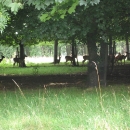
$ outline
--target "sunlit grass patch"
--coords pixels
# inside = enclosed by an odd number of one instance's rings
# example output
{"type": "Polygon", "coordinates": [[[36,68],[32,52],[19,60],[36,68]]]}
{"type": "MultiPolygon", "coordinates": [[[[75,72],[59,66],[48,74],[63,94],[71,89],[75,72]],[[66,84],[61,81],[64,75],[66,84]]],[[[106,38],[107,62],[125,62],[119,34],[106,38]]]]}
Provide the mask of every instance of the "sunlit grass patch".
{"type": "Polygon", "coordinates": [[[86,73],[87,71],[87,67],[78,67],[58,65],[58,66],[51,64],[40,64],[42,65],[37,65],[23,68],[17,67],[2,66],[1,64],[0,71],[1,72],[0,75],[6,75],[4,76],[9,75],[36,75],[34,74],[41,75],[46,75],[61,74],[71,74],[82,73],[86,73]]]}

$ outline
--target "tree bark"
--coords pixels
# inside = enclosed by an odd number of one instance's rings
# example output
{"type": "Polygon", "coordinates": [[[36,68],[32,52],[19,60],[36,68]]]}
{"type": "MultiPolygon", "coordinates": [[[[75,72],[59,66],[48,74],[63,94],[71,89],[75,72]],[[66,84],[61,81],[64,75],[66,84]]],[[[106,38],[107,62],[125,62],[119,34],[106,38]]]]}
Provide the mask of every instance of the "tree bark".
{"type": "Polygon", "coordinates": [[[109,36],[109,55],[112,55],[112,36],[109,36]]]}
{"type": "Polygon", "coordinates": [[[99,71],[95,68],[98,66],[98,59],[97,52],[96,41],[93,36],[96,36],[93,34],[88,34],[87,37],[88,50],[89,56],[88,71],[88,82],[90,87],[97,87],[99,84],[98,80],[98,76],[99,76],[97,72],[99,71]]]}
{"type": "Polygon", "coordinates": [[[106,79],[107,71],[107,67],[108,53],[108,45],[102,41],[101,44],[100,57],[99,70],[100,84],[102,86],[106,86],[107,82],[106,79]]]}
{"type": "Polygon", "coordinates": [[[54,45],[54,64],[56,64],[58,53],[58,40],[55,40],[54,45]]]}
{"type": "Polygon", "coordinates": [[[19,67],[26,67],[25,60],[24,45],[20,42],[19,44],[20,48],[20,58],[19,67]]]}
{"type": "Polygon", "coordinates": [[[19,50],[17,46],[16,50],[16,54],[18,58],[20,57],[19,50]]]}
{"type": "Polygon", "coordinates": [[[130,60],[129,51],[129,44],[128,35],[126,35],[126,50],[128,53],[127,59],[130,60]]]}

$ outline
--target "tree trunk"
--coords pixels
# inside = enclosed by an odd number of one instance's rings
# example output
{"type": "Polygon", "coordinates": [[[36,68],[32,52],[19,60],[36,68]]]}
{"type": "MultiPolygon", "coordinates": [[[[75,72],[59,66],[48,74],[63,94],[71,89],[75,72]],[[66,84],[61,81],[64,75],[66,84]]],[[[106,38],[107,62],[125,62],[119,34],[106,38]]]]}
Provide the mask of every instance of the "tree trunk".
{"type": "Polygon", "coordinates": [[[112,55],[112,36],[109,36],[109,55],[112,55]]]}
{"type": "Polygon", "coordinates": [[[19,43],[20,49],[20,58],[19,67],[26,67],[25,61],[25,57],[24,48],[23,44],[21,42],[19,43]]]}
{"type": "Polygon", "coordinates": [[[58,40],[55,40],[54,45],[54,64],[56,64],[58,53],[58,40]]]}
{"type": "Polygon", "coordinates": [[[77,52],[76,43],[74,39],[72,41],[72,52],[73,62],[73,66],[77,66],[78,64],[78,59],[77,61],[77,65],[75,59],[76,58],[77,60],[77,52]]]}
{"type": "Polygon", "coordinates": [[[97,51],[96,42],[93,36],[96,36],[93,34],[88,34],[87,38],[88,50],[89,56],[88,71],[88,82],[90,87],[97,87],[99,85],[98,78],[98,73],[96,72],[98,72],[97,68],[98,64],[97,51]]]}
{"type": "Polygon", "coordinates": [[[108,52],[108,45],[102,41],[101,44],[100,57],[99,70],[100,83],[102,86],[106,86],[106,82],[107,68],[108,52]]]}
{"type": "Polygon", "coordinates": [[[128,53],[127,59],[130,60],[129,51],[129,44],[128,35],[126,35],[126,50],[128,53]]]}

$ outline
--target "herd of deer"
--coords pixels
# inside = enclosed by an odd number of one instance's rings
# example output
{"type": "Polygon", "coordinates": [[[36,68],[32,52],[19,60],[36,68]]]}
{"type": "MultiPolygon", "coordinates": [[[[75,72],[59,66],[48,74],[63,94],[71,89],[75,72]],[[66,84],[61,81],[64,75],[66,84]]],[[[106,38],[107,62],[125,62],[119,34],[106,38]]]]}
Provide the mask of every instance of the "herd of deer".
{"type": "MultiPolygon", "coordinates": [[[[14,67],[16,63],[18,67],[18,65],[23,61],[22,59],[17,56],[19,55],[16,55],[14,59],[13,57],[13,63],[14,61],[13,65],[14,67]]],[[[1,64],[2,60],[6,57],[2,55],[0,61],[1,64]]],[[[26,54],[25,57],[27,57],[26,54]]]]}
{"type": "MultiPolygon", "coordinates": [[[[66,62],[67,63],[69,61],[71,61],[71,64],[76,57],[77,59],[76,55],[75,57],[69,56],[65,56],[66,62]]],[[[83,62],[83,65],[85,61],[88,60],[89,60],[89,56],[88,55],[84,55],[83,58],[82,64],[83,62]]]]}
{"type": "Polygon", "coordinates": [[[108,56],[109,60],[107,61],[110,63],[112,63],[112,58],[113,60],[115,65],[117,65],[121,64],[122,66],[122,61],[125,66],[125,61],[128,56],[129,53],[127,52],[124,54],[119,53],[113,56],[111,55],[108,56]]]}
{"type": "MultiPolygon", "coordinates": [[[[113,58],[115,65],[119,65],[119,60],[122,66],[122,61],[123,61],[125,65],[125,60],[128,55],[127,51],[126,53],[122,55],[123,54],[117,53],[119,54],[114,55],[114,57],[111,55],[108,56],[108,62],[112,62],[112,58],[113,58]]],[[[77,57],[72,58],[74,57],[70,56],[65,56],[66,62],[71,61],[72,64],[73,60],[73,59],[77,57]]],[[[82,63],[85,64],[83,63],[87,60],[89,60],[89,55],[85,55],[84,54],[82,63]]]]}
{"type": "MultiPolygon", "coordinates": [[[[127,51],[124,55],[123,55],[119,53],[118,54],[113,56],[111,55],[108,56],[108,62],[112,62],[112,58],[114,58],[114,61],[115,65],[119,65],[119,60],[122,66],[122,61],[123,61],[125,65],[125,60],[128,55],[127,51]]],[[[15,58],[13,58],[14,63],[13,64],[14,67],[17,62],[17,65],[20,64],[21,60],[22,59],[18,58],[17,54],[15,58]]],[[[78,57],[74,56],[76,57],[69,56],[65,56],[66,63],[69,61],[72,63],[75,57],[76,58],[78,57]]],[[[85,64],[83,63],[87,60],[89,60],[89,55],[85,55],[84,54],[82,63],[85,64]]],[[[56,62],[59,64],[60,62],[61,57],[60,55],[59,60],[58,58],[56,62]]],[[[1,62],[5,57],[2,55],[0,61],[1,62]]],[[[25,57],[27,57],[26,54],[25,57]]]]}

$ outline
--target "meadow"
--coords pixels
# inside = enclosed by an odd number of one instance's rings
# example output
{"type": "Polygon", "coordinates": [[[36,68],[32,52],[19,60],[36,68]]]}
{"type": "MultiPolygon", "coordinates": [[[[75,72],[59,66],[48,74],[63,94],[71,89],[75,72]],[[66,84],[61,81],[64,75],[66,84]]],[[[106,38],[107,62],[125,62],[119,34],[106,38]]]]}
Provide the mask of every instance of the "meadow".
{"type": "MultiPolygon", "coordinates": [[[[130,130],[130,85],[118,85],[110,85],[106,87],[89,88],[85,87],[79,85],[78,87],[73,85],[69,87],[64,85],[60,87],[44,86],[44,88],[39,88],[39,86],[35,87],[35,89],[22,89],[22,90],[18,88],[14,90],[0,90],[0,130],[130,130]]],[[[25,68],[26,75],[33,73],[33,67],[38,67],[37,65],[31,64],[30,67],[24,68],[13,67],[9,64],[2,63],[5,65],[1,64],[0,69],[4,69],[2,75],[5,75],[16,74],[22,75],[25,68]]],[[[86,71],[86,67],[77,67],[77,68],[67,65],[69,66],[60,65],[44,64],[42,71],[44,70],[49,71],[49,68],[57,69],[56,74],[63,70],[62,74],[73,72],[71,73],[77,73],[86,71]]],[[[51,71],[48,73],[52,73],[52,69],[51,71]]]]}

